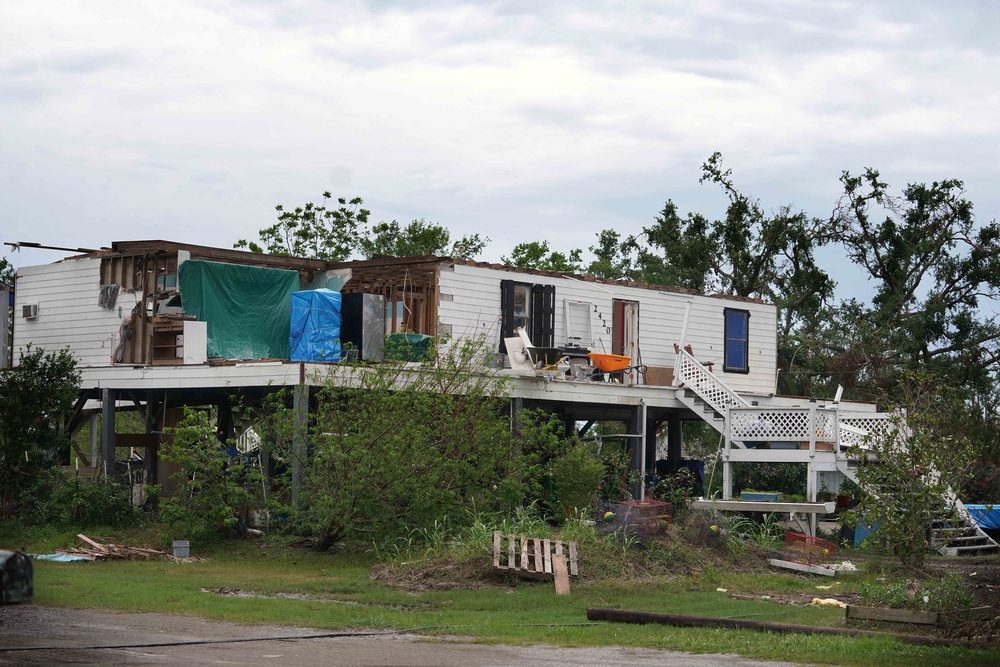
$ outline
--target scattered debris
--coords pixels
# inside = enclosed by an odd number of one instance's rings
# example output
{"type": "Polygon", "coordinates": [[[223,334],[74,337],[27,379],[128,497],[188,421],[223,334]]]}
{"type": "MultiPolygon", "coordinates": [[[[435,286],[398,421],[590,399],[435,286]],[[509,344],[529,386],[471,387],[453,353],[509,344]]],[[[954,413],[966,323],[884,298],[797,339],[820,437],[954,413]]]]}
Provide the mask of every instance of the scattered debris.
{"type": "Polygon", "coordinates": [[[145,548],[127,546],[108,543],[103,544],[83,534],[76,535],[87,545],[69,549],[62,549],[56,550],[58,554],[82,557],[94,561],[114,559],[127,559],[159,557],[168,556],[166,552],[145,548]]]}
{"type": "Polygon", "coordinates": [[[833,569],[838,571],[849,572],[855,572],[859,569],[848,560],[845,560],[840,563],[836,563],[829,566],[833,569]]]}
{"type": "Polygon", "coordinates": [[[809,605],[815,606],[847,608],[847,604],[834,598],[813,598],[809,605]]]}

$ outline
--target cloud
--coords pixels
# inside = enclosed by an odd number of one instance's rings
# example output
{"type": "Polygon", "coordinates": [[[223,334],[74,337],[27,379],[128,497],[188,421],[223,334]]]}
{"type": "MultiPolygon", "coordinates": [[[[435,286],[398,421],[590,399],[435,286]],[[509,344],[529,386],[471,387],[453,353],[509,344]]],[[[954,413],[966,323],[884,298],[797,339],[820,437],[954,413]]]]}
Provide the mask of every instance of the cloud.
{"type": "Polygon", "coordinates": [[[957,176],[966,179],[980,215],[995,218],[997,168],[1000,49],[990,33],[1000,11],[987,3],[886,2],[834,1],[559,3],[515,2],[323,2],[316,0],[147,4],[91,0],[75,3],[38,0],[7,6],[0,27],[0,119],[8,139],[0,142],[0,207],[19,214],[5,219],[3,233],[43,242],[39,235],[78,237],[79,245],[102,245],[114,239],[177,234],[192,242],[225,246],[273,222],[273,205],[303,203],[332,188],[345,196],[361,195],[377,220],[427,218],[448,226],[456,236],[479,232],[495,238],[487,254],[496,259],[520,241],[548,238],[554,248],[585,247],[606,226],[636,233],[672,197],[681,209],[720,215],[726,203],[718,191],[698,184],[698,167],[715,149],[723,152],[739,183],[770,208],[787,202],[821,216],[833,208],[840,170],[877,166],[892,184],[957,176]]]}

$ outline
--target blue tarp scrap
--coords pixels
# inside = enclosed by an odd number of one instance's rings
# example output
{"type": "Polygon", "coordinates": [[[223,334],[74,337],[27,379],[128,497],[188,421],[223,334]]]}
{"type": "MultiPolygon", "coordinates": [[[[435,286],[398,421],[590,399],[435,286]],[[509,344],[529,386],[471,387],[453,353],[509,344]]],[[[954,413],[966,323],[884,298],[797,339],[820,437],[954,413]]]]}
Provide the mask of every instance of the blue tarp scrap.
{"type": "Polygon", "coordinates": [[[40,560],[58,562],[90,562],[94,559],[81,556],[55,553],[57,554],[28,554],[34,560],[40,560]]]}
{"type": "Polygon", "coordinates": [[[295,291],[291,295],[291,320],[289,344],[291,361],[336,363],[340,361],[341,355],[340,330],[341,318],[341,293],[328,289],[295,291]]]}
{"type": "Polygon", "coordinates": [[[981,529],[996,530],[1000,529],[1000,503],[995,505],[991,504],[966,504],[965,506],[972,518],[978,525],[981,529]]]}

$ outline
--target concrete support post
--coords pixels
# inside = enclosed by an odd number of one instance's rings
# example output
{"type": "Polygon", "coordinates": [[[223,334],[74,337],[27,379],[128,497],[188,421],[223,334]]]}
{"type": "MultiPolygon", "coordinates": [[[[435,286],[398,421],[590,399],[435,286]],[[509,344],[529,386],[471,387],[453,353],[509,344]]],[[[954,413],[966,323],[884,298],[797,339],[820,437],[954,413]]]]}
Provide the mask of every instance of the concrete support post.
{"type": "MultiPolygon", "coordinates": [[[[807,465],[807,493],[806,500],[809,502],[817,502],[818,479],[819,473],[815,464],[814,460],[810,460],[807,465]]],[[[818,524],[818,517],[816,513],[811,513],[809,516],[810,534],[815,536],[818,524]]]]}
{"type": "Polygon", "coordinates": [[[511,431],[514,436],[519,435],[522,429],[523,398],[517,397],[511,399],[511,431]]]}
{"type": "MultiPolygon", "coordinates": [[[[639,473],[639,478],[633,485],[631,490],[633,498],[644,499],[645,493],[644,483],[645,467],[644,455],[645,445],[644,438],[632,437],[627,439],[630,452],[629,470],[639,473]]],[[[644,420],[645,416],[645,405],[636,406],[627,426],[627,434],[634,436],[643,435],[645,428],[644,420]]]]}
{"type": "Polygon", "coordinates": [[[115,414],[117,391],[105,388],[102,392],[102,417],[101,440],[101,450],[104,472],[113,475],[115,459],[115,414]]]}
{"type": "Polygon", "coordinates": [[[92,411],[89,416],[90,436],[89,461],[96,467],[98,464],[98,428],[99,420],[97,411],[92,411]]]}
{"type": "Polygon", "coordinates": [[[671,417],[668,423],[668,461],[670,470],[677,470],[680,466],[682,455],[682,422],[675,412],[671,417]]]}
{"type": "Polygon", "coordinates": [[[293,398],[293,433],[292,444],[293,448],[292,467],[292,506],[298,506],[302,480],[302,471],[308,449],[308,423],[309,401],[309,389],[307,385],[301,384],[295,387],[293,398]]]}

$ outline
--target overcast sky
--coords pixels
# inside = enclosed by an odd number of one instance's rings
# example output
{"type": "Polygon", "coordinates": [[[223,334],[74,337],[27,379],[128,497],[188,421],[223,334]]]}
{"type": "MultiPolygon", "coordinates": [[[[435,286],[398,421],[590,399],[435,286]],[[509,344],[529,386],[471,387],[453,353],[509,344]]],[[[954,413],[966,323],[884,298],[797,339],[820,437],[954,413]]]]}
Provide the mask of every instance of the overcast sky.
{"type": "MultiPolygon", "coordinates": [[[[351,2],[304,0],[125,2],[118,0],[6,0],[0,12],[0,240],[98,248],[115,240],[165,239],[225,247],[274,222],[274,205],[318,200],[324,189],[345,197],[362,196],[375,221],[423,218],[447,226],[455,237],[478,232],[493,239],[482,258],[496,260],[520,241],[548,239],[554,249],[587,248],[602,228],[638,233],[671,197],[685,211],[721,216],[726,201],[715,187],[698,183],[700,165],[714,150],[722,151],[738,185],[773,210],[783,203],[826,217],[837,200],[840,171],[876,167],[891,185],[955,178],[963,180],[981,222],[997,217],[1000,179],[1000,3],[804,1],[716,2],[351,2]]],[[[56,261],[59,252],[11,251],[2,251],[17,267],[56,261]]]]}

